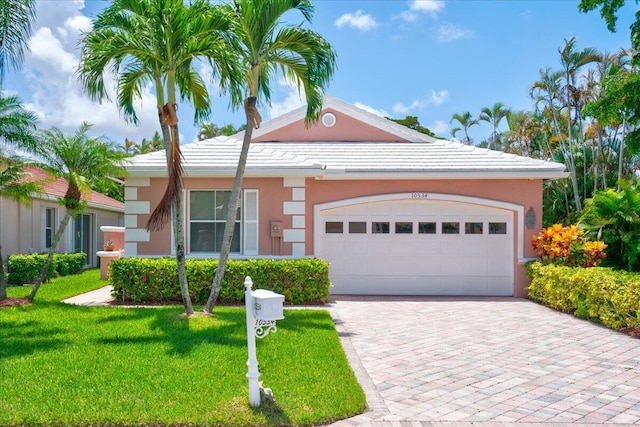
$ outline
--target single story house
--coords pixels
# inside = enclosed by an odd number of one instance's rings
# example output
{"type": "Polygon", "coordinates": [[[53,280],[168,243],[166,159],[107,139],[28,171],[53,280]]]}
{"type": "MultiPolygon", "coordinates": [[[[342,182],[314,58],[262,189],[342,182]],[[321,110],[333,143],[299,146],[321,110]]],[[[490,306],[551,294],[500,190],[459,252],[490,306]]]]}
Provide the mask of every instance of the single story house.
{"type": "MultiPolygon", "coordinates": [[[[44,252],[48,251],[60,221],[65,213],[65,208],[56,202],[58,198],[64,197],[68,183],[63,178],[51,179],[45,171],[28,165],[27,172],[31,180],[44,182],[43,192],[32,197],[31,205],[27,207],[8,198],[0,197],[0,240],[3,256],[22,253],[44,252]]],[[[87,267],[94,267],[98,265],[97,251],[102,250],[104,238],[100,226],[117,226],[123,224],[125,207],[123,203],[93,190],[88,196],[88,205],[86,210],[76,218],[70,221],[57,247],[57,253],[81,251],[87,253],[87,267]]]]}
{"type": "MultiPolygon", "coordinates": [[[[333,294],[452,295],[526,296],[527,278],[522,264],[535,255],[530,244],[531,237],[541,229],[543,180],[567,177],[563,164],[537,160],[429,137],[335,98],[326,97],[319,123],[307,129],[304,123],[305,106],[263,124],[254,132],[248,159],[232,251],[234,258],[268,257],[283,258],[317,257],[329,261],[333,294]]],[[[242,133],[229,137],[219,137],[183,145],[185,178],[184,183],[186,246],[188,257],[217,257],[226,217],[226,209],[242,141],[242,133]]],[[[145,230],[147,220],[163,194],[167,180],[165,152],[157,152],[133,157],[125,183],[125,251],[127,256],[162,256],[173,254],[171,226],[152,234],[145,230]]]]}

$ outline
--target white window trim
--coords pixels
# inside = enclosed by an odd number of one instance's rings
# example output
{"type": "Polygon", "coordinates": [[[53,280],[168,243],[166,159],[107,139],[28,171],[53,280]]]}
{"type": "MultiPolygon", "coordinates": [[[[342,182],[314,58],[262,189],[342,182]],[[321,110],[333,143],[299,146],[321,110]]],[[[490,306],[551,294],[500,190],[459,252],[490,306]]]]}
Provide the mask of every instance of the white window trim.
{"type": "Polygon", "coordinates": [[[241,218],[241,229],[243,230],[241,254],[248,256],[256,256],[259,252],[259,199],[258,190],[254,189],[247,189],[243,191],[243,208],[241,218]],[[255,225],[255,241],[251,242],[248,241],[250,233],[246,232],[247,225],[255,225]],[[247,207],[251,204],[247,203],[250,197],[255,197],[255,208],[256,212],[251,215],[247,207]],[[247,247],[255,247],[255,250],[248,250],[247,247]],[[254,219],[247,218],[250,216],[255,216],[254,219]]]}
{"type": "MultiPolygon", "coordinates": [[[[186,245],[185,252],[187,254],[196,256],[215,255],[219,254],[219,252],[193,252],[191,249],[191,227],[190,210],[191,206],[190,201],[190,192],[227,192],[231,193],[232,189],[222,189],[218,188],[214,189],[209,188],[203,189],[191,189],[187,191],[186,190],[184,207],[185,211],[184,215],[186,240],[185,245],[186,245]]],[[[244,201],[244,194],[246,190],[241,190],[242,203],[240,204],[241,212],[240,219],[235,221],[239,223],[240,237],[239,235],[240,245],[240,252],[230,252],[230,258],[234,256],[242,256],[245,254],[244,249],[244,212],[245,208],[244,201]]],[[[175,252],[174,246],[173,232],[172,235],[172,252],[175,252]]]]}

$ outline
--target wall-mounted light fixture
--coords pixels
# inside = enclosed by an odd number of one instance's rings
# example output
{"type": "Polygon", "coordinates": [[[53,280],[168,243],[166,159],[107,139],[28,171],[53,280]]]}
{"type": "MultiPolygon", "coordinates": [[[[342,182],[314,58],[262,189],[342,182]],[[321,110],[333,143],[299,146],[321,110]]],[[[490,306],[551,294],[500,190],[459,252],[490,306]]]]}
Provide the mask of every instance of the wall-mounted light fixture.
{"type": "Polygon", "coordinates": [[[533,207],[530,207],[526,213],[525,216],[525,226],[530,230],[534,228],[536,224],[536,214],[533,207]]]}

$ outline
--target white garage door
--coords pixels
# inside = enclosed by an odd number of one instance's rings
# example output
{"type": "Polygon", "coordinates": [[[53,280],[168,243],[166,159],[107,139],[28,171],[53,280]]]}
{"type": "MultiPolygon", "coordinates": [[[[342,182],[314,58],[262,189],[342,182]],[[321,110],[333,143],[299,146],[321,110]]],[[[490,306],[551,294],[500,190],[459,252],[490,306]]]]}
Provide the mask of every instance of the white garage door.
{"type": "Polygon", "coordinates": [[[401,295],[477,295],[506,296],[513,295],[514,236],[513,213],[508,210],[468,203],[451,201],[411,199],[367,202],[317,211],[315,238],[317,243],[316,256],[330,262],[331,293],[336,294],[401,295]]]}

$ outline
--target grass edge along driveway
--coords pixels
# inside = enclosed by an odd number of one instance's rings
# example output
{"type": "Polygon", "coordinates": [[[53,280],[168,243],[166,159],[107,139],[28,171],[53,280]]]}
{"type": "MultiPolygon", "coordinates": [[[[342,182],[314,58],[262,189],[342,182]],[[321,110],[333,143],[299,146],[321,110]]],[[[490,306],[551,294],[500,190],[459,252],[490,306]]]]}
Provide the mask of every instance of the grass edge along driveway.
{"type": "MultiPolygon", "coordinates": [[[[346,359],[330,316],[325,310],[285,310],[286,319],[277,322],[278,331],[256,342],[262,382],[273,390],[276,401],[252,409],[248,404],[246,330],[244,308],[217,307],[213,317],[181,318],[182,307],[136,308],[69,306],[59,300],[103,286],[97,270],[90,270],[79,275],[58,278],[43,286],[35,302],[29,306],[0,309],[0,425],[194,425],[319,425],[346,418],[363,412],[366,406],[365,397],[346,359]]],[[[15,297],[28,293],[29,288],[9,288],[10,296],[15,297]]]]}

